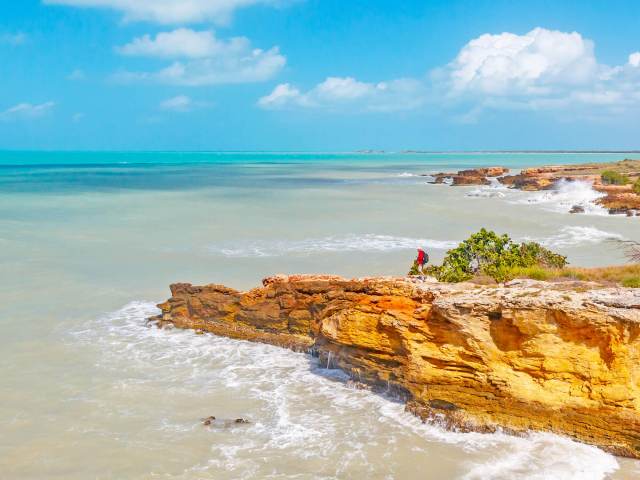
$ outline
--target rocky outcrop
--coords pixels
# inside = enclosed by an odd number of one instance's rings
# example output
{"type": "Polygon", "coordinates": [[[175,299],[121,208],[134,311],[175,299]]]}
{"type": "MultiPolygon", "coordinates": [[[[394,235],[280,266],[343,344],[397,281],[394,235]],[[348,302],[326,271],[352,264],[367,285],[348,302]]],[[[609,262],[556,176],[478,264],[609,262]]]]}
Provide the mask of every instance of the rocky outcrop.
{"type": "Polygon", "coordinates": [[[279,276],[265,279],[262,287],[244,293],[219,285],[173,284],[169,301],[159,305],[162,315],[149,319],[163,326],[190,328],[239,339],[263,342],[318,354],[322,360],[349,373],[358,382],[395,391],[407,400],[407,409],[418,415],[461,430],[492,431],[499,427],[515,433],[532,429],[561,433],[620,455],[640,458],[640,289],[605,289],[586,284],[521,281],[502,287],[441,283],[400,278],[375,278],[351,280],[330,276],[279,276]]]}
{"type": "Polygon", "coordinates": [[[489,178],[501,176],[509,172],[509,169],[502,167],[489,167],[485,168],[481,168],[457,171],[457,173],[440,173],[433,175],[434,181],[432,182],[438,184],[445,183],[445,180],[449,179],[451,184],[455,186],[464,185],[489,185],[490,183],[489,178]]]}
{"type": "Polygon", "coordinates": [[[519,174],[500,177],[498,181],[511,188],[529,191],[547,190],[553,188],[559,180],[572,181],[583,181],[592,184],[594,189],[604,194],[596,203],[607,209],[610,214],[625,214],[629,216],[640,215],[640,195],[633,192],[631,183],[624,185],[612,185],[602,184],[601,173],[609,169],[627,175],[632,183],[640,177],[640,160],[625,160],[620,162],[610,163],[599,163],[579,165],[567,165],[549,166],[523,169],[519,174]]]}

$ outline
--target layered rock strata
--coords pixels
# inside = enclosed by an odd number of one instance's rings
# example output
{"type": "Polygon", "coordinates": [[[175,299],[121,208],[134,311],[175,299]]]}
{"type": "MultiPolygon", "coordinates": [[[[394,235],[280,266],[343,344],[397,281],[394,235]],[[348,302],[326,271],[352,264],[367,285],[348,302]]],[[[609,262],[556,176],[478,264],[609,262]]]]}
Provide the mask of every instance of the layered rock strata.
{"type": "Polygon", "coordinates": [[[182,283],[171,285],[172,298],[159,305],[162,314],[149,320],[164,326],[191,328],[233,338],[267,343],[319,354],[322,360],[351,374],[355,381],[396,391],[407,400],[407,409],[425,419],[433,419],[451,428],[488,432],[500,427],[515,433],[536,429],[560,433],[620,455],[640,458],[640,289],[601,289],[589,284],[553,284],[531,281],[513,282],[504,288],[463,284],[451,285],[400,278],[374,278],[351,280],[330,276],[278,276],[264,279],[263,286],[243,293],[220,285],[194,286],[182,283]]]}

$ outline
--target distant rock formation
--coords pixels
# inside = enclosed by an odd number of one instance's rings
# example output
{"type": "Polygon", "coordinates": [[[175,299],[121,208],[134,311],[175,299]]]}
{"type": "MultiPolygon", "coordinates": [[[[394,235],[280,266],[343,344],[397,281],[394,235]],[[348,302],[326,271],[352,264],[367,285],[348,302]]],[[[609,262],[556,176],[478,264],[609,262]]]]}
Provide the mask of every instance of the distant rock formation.
{"type": "Polygon", "coordinates": [[[407,400],[407,409],[424,419],[433,419],[448,427],[468,431],[493,431],[500,427],[512,433],[537,430],[560,433],[620,455],[640,458],[640,289],[600,288],[590,283],[549,283],[527,280],[515,281],[503,287],[440,283],[402,278],[370,278],[350,280],[332,276],[278,276],[264,279],[263,286],[243,293],[220,285],[194,286],[182,283],[171,285],[172,298],[159,305],[163,313],[150,319],[160,325],[195,329],[233,338],[267,343],[318,354],[321,362],[347,371],[357,383],[396,392],[407,400]]]}
{"type": "Polygon", "coordinates": [[[489,167],[485,168],[482,168],[463,170],[456,173],[440,173],[433,175],[434,179],[434,183],[440,184],[445,182],[446,179],[450,179],[452,185],[489,185],[490,183],[489,178],[503,175],[509,172],[509,169],[502,167],[489,167]]]}
{"type": "Polygon", "coordinates": [[[624,160],[619,162],[547,166],[522,169],[519,174],[505,175],[510,171],[502,167],[494,167],[463,170],[456,173],[440,173],[433,175],[434,179],[433,183],[449,183],[454,186],[471,185],[490,185],[489,178],[496,177],[499,182],[507,187],[527,191],[551,190],[559,180],[572,181],[584,181],[592,184],[595,190],[605,194],[595,202],[607,209],[610,214],[623,214],[629,216],[640,216],[640,195],[633,192],[632,183],[636,180],[640,178],[640,160],[624,160]],[[632,182],[626,185],[608,185],[603,183],[601,177],[602,172],[610,169],[628,176],[632,182]]]}

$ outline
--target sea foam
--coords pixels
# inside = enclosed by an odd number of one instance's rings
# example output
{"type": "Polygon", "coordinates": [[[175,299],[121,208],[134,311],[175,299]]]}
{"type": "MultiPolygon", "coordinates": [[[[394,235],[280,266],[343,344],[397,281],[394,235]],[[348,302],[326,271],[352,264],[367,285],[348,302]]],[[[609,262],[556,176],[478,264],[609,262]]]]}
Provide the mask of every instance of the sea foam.
{"type": "MultiPolygon", "coordinates": [[[[151,302],[132,302],[117,311],[90,322],[73,334],[74,340],[98,348],[101,354],[97,367],[113,370],[131,390],[128,396],[151,387],[162,399],[158,406],[174,400],[184,407],[159,409],[154,402],[146,402],[145,418],[164,417],[146,435],[157,438],[158,447],[204,441],[199,435],[210,435],[210,450],[184,468],[200,478],[264,478],[278,471],[278,478],[400,478],[403,472],[430,478],[423,470],[428,464],[449,465],[452,478],[522,480],[540,479],[569,480],[601,480],[618,469],[618,460],[598,449],[547,433],[533,433],[519,438],[500,433],[488,434],[450,432],[405,412],[403,405],[394,399],[349,387],[344,373],[321,366],[315,358],[272,346],[195,333],[187,330],[147,328],[144,320],[158,311],[151,302]],[[204,431],[192,417],[212,413],[196,410],[199,401],[221,411],[230,408],[220,396],[233,405],[241,399],[252,424],[224,432],[204,431]],[[401,462],[408,454],[414,459],[411,465],[401,462]]],[[[103,405],[100,415],[112,415],[109,403],[103,405]]],[[[120,442],[128,443],[127,435],[120,435],[120,442]]]]}
{"type": "Polygon", "coordinates": [[[374,234],[352,234],[341,236],[333,236],[296,240],[265,240],[241,241],[230,244],[225,243],[210,245],[208,251],[213,254],[229,257],[275,257],[293,254],[307,255],[330,252],[354,252],[407,250],[422,247],[439,250],[445,250],[455,247],[458,242],[451,240],[426,239],[374,234]]]}
{"type": "Polygon", "coordinates": [[[604,231],[592,226],[567,226],[562,228],[558,234],[545,238],[540,239],[530,238],[526,240],[534,240],[546,246],[556,248],[571,247],[598,244],[606,241],[617,240],[624,240],[624,237],[620,234],[604,231]]]}
{"type": "Polygon", "coordinates": [[[590,182],[582,181],[567,181],[563,179],[556,183],[553,189],[549,190],[534,192],[528,192],[523,196],[519,196],[511,201],[514,203],[538,205],[547,210],[562,213],[568,213],[573,206],[580,206],[584,208],[584,214],[591,215],[608,215],[608,211],[594,202],[606,195],[595,190],[590,182]]]}

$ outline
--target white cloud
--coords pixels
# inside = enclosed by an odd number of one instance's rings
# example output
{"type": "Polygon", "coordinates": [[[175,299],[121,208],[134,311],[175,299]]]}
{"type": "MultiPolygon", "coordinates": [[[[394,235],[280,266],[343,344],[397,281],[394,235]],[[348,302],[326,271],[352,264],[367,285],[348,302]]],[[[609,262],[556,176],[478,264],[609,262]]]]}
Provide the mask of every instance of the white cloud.
{"type": "Polygon", "coordinates": [[[187,96],[183,95],[179,95],[163,101],[160,105],[161,109],[170,111],[185,112],[190,110],[193,106],[193,102],[191,98],[187,96]]]}
{"type": "Polygon", "coordinates": [[[27,40],[27,35],[21,32],[16,33],[0,33],[0,44],[7,44],[12,46],[16,46],[23,45],[27,40]]]}
{"type": "Polygon", "coordinates": [[[249,40],[243,37],[237,37],[227,41],[217,40],[213,31],[195,31],[185,28],[180,28],[173,31],[159,33],[153,38],[148,35],[136,38],[128,44],[117,48],[117,51],[124,55],[169,58],[201,58],[241,53],[250,49],[249,40]]]}
{"type": "Polygon", "coordinates": [[[160,103],[159,108],[162,110],[183,113],[192,111],[198,109],[210,107],[213,105],[209,102],[195,101],[188,96],[184,95],[179,95],[165,100],[160,103]]]}
{"type": "Polygon", "coordinates": [[[277,85],[271,93],[263,97],[258,100],[258,105],[264,108],[278,108],[283,107],[289,104],[300,104],[303,98],[303,96],[299,90],[287,83],[277,85]]]}
{"type": "Polygon", "coordinates": [[[86,75],[84,71],[80,69],[74,69],[67,77],[67,79],[73,81],[80,81],[85,79],[86,75]]]}
{"type": "Polygon", "coordinates": [[[0,119],[4,120],[8,120],[24,118],[35,118],[42,117],[54,108],[56,104],[52,100],[41,104],[21,103],[0,112],[0,119]]]}
{"type": "Polygon", "coordinates": [[[267,109],[275,109],[289,107],[320,108],[331,110],[372,111],[382,112],[408,110],[414,109],[423,105],[425,100],[423,84],[419,80],[409,79],[397,79],[385,82],[373,83],[362,82],[350,77],[329,77],[308,91],[303,92],[287,83],[276,86],[272,92],[258,100],[258,106],[267,109]]]}
{"type": "Polygon", "coordinates": [[[599,70],[594,54],[593,42],[583,38],[578,32],[568,33],[537,28],[524,35],[505,33],[495,35],[485,34],[467,43],[447,68],[452,93],[476,92],[493,95],[525,94],[529,95],[544,94],[553,86],[560,84],[567,85],[581,85],[593,80],[599,70]]]}
{"type": "Polygon", "coordinates": [[[258,4],[273,4],[282,3],[275,0],[43,0],[45,4],[70,6],[88,8],[100,8],[111,9],[121,12],[124,16],[125,21],[146,21],[164,24],[178,24],[207,22],[224,23],[229,21],[234,11],[240,8],[247,7],[258,4]]]}
{"type": "Polygon", "coordinates": [[[84,113],[79,112],[72,115],[72,121],[76,123],[79,122],[84,119],[85,115],[84,113]]]}
{"type": "Polygon", "coordinates": [[[242,37],[237,37],[227,41],[217,40],[211,31],[197,32],[186,29],[180,29],[159,34],[153,39],[147,36],[139,38],[120,49],[121,53],[159,57],[184,57],[188,59],[177,61],[156,72],[120,72],[114,76],[114,80],[127,83],[143,81],[186,86],[197,86],[221,84],[246,83],[268,80],[284,67],[286,60],[277,47],[266,50],[252,48],[249,39],[242,37]]]}
{"type": "Polygon", "coordinates": [[[459,52],[455,59],[446,66],[432,72],[433,88],[440,101],[449,106],[461,106],[469,111],[462,116],[467,119],[477,119],[483,110],[525,109],[536,110],[567,109],[607,109],[636,108],[640,97],[640,52],[631,54],[626,65],[612,67],[598,62],[595,54],[594,43],[577,32],[564,32],[537,28],[523,35],[508,33],[482,35],[468,42],[459,52]]]}

